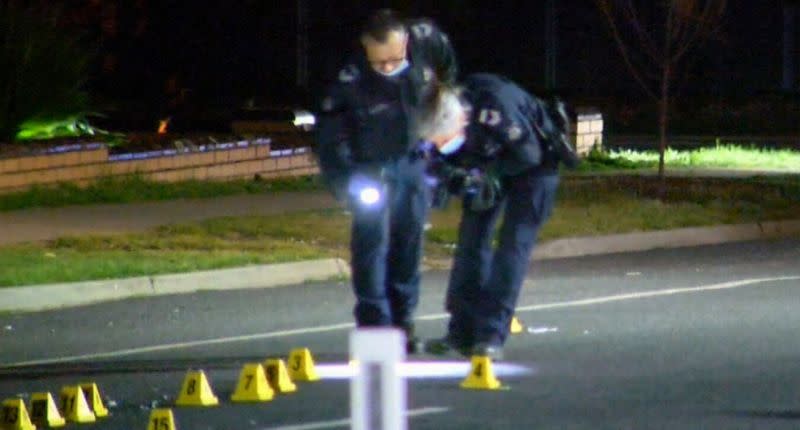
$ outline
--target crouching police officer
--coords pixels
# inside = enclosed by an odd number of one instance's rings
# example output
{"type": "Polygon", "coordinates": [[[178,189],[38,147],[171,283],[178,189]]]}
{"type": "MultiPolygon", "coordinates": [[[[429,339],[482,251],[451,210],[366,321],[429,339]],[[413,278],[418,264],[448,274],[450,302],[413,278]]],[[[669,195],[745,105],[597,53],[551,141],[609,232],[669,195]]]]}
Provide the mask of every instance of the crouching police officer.
{"type": "Polygon", "coordinates": [[[439,149],[432,163],[433,173],[448,192],[463,195],[463,209],[454,261],[446,298],[446,308],[450,315],[447,332],[444,338],[428,341],[424,350],[435,355],[456,351],[464,355],[484,355],[500,359],[520,291],[539,229],[551,214],[559,182],[558,169],[560,161],[573,168],[579,161],[567,140],[567,117],[562,104],[547,105],[507,79],[492,74],[478,74],[467,77],[461,92],[445,90],[440,93],[434,108],[420,123],[421,131],[439,149]],[[504,214],[496,250],[492,249],[493,231],[501,210],[504,214]]]}
{"type": "Polygon", "coordinates": [[[424,181],[425,161],[412,152],[413,144],[418,141],[414,124],[417,109],[436,82],[453,82],[456,75],[455,55],[446,36],[430,21],[405,22],[389,10],[380,10],[368,20],[361,34],[362,52],[339,72],[337,79],[323,98],[317,130],[318,153],[322,174],[338,198],[346,201],[353,216],[351,235],[352,282],[356,298],[354,313],[358,326],[394,326],[404,330],[409,341],[407,347],[409,353],[417,352],[418,341],[414,335],[412,316],[418,302],[423,231],[428,207],[428,189],[424,181]]]}

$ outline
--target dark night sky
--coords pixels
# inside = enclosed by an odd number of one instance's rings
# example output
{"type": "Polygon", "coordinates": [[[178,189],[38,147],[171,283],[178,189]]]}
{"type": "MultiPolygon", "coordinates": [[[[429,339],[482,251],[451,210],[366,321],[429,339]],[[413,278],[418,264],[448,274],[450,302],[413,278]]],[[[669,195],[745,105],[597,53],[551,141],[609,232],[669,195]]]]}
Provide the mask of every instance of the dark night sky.
{"type": "MultiPolygon", "coordinates": [[[[354,44],[360,21],[377,7],[394,7],[409,16],[427,16],[433,18],[450,36],[457,51],[463,72],[488,71],[507,75],[535,91],[542,90],[545,52],[543,15],[545,0],[509,0],[498,2],[459,0],[420,1],[334,0],[309,0],[309,91],[304,93],[295,87],[296,43],[296,4],[294,0],[210,0],[199,2],[192,0],[147,1],[146,12],[121,8],[119,36],[100,45],[99,52],[115,50],[121,55],[118,75],[93,80],[95,89],[117,98],[157,97],[163,90],[165,77],[178,70],[180,86],[192,88],[197,101],[227,105],[240,103],[243,98],[254,96],[266,103],[308,103],[327,76],[332,76],[354,44]],[[133,40],[125,33],[132,31],[135,13],[148,13],[148,29],[144,37],[133,40]]],[[[692,79],[686,81],[683,91],[687,93],[749,93],[780,88],[782,65],[782,0],[730,1],[721,37],[707,43],[691,64],[692,79]]],[[[557,0],[558,28],[558,60],[557,85],[560,92],[588,97],[623,93],[638,94],[622,63],[604,23],[592,0],[557,0]]]]}
{"type": "MultiPolygon", "coordinates": [[[[425,5],[407,8],[412,15],[431,16],[449,33],[458,52],[464,71],[492,71],[508,75],[535,88],[543,85],[544,55],[544,0],[491,2],[463,0],[436,2],[436,6],[425,5]]],[[[721,91],[770,89],[779,86],[781,81],[782,23],[782,0],[754,1],[730,1],[721,38],[708,42],[695,60],[693,70],[708,80],[702,87],[721,91]]],[[[558,27],[558,79],[560,87],[579,91],[604,92],[627,88],[628,76],[603,21],[592,0],[557,0],[558,27]]],[[[315,17],[315,26],[326,32],[340,20],[346,20],[350,39],[358,20],[351,18],[367,7],[357,8],[351,5],[359,4],[399,6],[405,2],[366,2],[334,0],[326,2],[329,11],[325,18],[315,17]]],[[[314,54],[324,56],[321,51],[314,54]]]]}

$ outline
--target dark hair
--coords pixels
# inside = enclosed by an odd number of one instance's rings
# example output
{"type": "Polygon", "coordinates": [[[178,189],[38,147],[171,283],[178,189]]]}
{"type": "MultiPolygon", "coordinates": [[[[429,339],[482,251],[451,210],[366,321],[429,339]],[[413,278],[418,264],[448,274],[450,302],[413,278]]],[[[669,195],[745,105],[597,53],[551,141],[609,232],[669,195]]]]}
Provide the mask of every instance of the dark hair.
{"type": "Polygon", "coordinates": [[[389,9],[380,9],[371,15],[365,22],[361,32],[362,37],[367,36],[378,42],[382,43],[386,42],[390,32],[395,31],[405,32],[405,24],[403,18],[393,10],[389,9]]]}

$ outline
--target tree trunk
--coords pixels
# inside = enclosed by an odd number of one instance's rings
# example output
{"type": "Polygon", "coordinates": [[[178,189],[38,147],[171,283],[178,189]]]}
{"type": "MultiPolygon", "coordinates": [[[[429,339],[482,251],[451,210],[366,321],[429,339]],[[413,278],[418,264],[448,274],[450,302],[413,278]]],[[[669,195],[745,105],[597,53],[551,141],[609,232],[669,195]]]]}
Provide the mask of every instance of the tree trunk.
{"type": "Polygon", "coordinates": [[[665,154],[667,143],[667,138],[669,102],[669,89],[671,74],[671,69],[668,61],[664,68],[661,85],[661,92],[659,104],[659,164],[658,168],[659,186],[659,198],[662,199],[665,197],[666,186],[665,165],[665,154]]]}
{"type": "Polygon", "coordinates": [[[664,200],[666,192],[665,157],[667,134],[669,103],[669,92],[672,62],[672,51],[671,46],[672,40],[674,7],[676,6],[677,1],[670,1],[668,7],[665,25],[664,43],[662,54],[662,64],[661,89],[659,108],[659,168],[658,172],[659,186],[659,199],[664,200]]]}

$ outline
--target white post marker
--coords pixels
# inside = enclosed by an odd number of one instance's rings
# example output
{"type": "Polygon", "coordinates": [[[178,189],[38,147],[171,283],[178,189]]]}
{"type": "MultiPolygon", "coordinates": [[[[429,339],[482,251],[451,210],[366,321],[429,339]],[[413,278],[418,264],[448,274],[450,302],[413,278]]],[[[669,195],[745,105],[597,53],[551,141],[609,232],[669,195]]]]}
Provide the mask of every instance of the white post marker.
{"type": "Polygon", "coordinates": [[[352,331],[350,337],[350,351],[352,363],[356,370],[351,382],[351,430],[407,430],[406,403],[406,382],[400,372],[400,363],[405,360],[405,334],[398,329],[384,328],[365,328],[352,331]]]}

